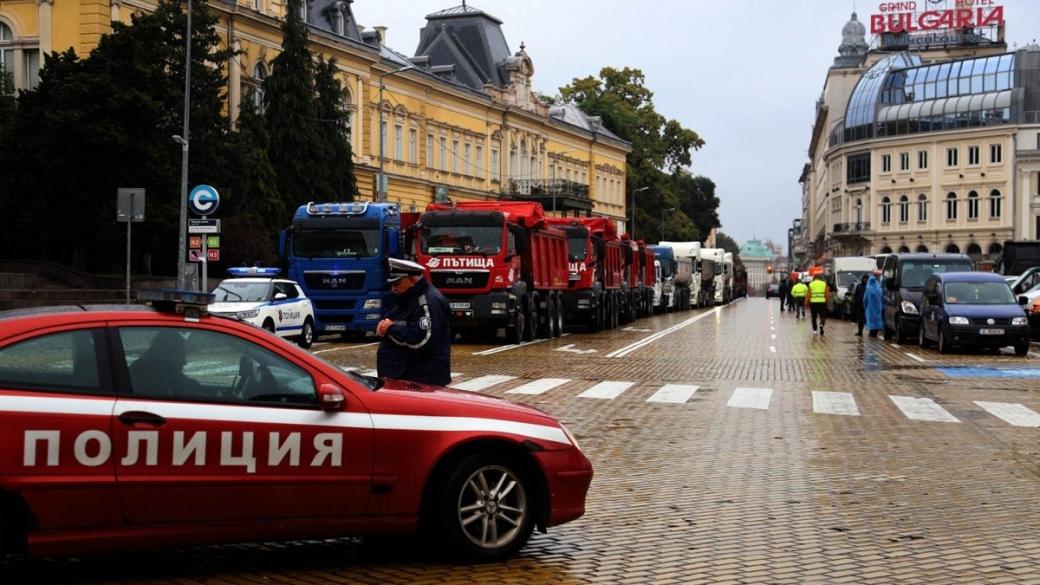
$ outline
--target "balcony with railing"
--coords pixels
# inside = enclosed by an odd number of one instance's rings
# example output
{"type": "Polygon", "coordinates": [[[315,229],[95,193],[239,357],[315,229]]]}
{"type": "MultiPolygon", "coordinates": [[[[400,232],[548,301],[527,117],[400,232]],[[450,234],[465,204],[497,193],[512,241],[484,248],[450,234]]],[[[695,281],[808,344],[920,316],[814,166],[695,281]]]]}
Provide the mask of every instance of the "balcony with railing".
{"type": "Polygon", "coordinates": [[[543,179],[539,180],[510,180],[503,198],[513,200],[539,202],[548,211],[554,210],[564,212],[591,212],[593,205],[590,197],[588,185],[581,183],[563,179],[543,179]]]}
{"type": "Polygon", "coordinates": [[[872,225],[868,222],[852,222],[848,223],[834,223],[832,233],[835,237],[848,236],[857,236],[870,231],[872,225]]]}

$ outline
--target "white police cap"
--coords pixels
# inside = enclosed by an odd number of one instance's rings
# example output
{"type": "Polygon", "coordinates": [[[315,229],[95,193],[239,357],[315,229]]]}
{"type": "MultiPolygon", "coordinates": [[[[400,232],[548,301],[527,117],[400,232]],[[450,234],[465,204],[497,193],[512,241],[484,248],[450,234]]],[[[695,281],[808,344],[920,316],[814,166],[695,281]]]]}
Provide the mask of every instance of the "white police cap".
{"type": "Polygon", "coordinates": [[[389,267],[389,274],[387,280],[388,283],[393,283],[408,276],[423,275],[424,271],[424,267],[417,263],[411,261],[393,258],[388,259],[389,267]]]}

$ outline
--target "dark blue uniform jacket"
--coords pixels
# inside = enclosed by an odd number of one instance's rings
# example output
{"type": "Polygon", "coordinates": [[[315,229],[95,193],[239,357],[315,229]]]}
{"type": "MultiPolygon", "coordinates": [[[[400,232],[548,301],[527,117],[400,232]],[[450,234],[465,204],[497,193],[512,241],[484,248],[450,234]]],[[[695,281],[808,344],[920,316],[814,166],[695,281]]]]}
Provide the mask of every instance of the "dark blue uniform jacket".
{"type": "Polygon", "coordinates": [[[426,384],[445,386],[451,382],[450,357],[452,336],[450,331],[449,306],[442,294],[424,278],[399,297],[394,297],[387,318],[395,321],[381,342],[377,356],[377,368],[379,376],[411,381],[426,384]]]}

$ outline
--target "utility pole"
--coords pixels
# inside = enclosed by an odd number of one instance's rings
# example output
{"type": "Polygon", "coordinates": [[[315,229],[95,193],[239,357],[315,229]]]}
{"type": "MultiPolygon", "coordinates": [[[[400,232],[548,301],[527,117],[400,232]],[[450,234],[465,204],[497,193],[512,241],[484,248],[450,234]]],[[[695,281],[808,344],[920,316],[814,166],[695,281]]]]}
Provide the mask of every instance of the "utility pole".
{"type": "Polygon", "coordinates": [[[181,136],[174,136],[174,140],[180,144],[182,148],[181,189],[179,211],[178,277],[178,289],[186,289],[186,248],[188,181],[190,128],[190,78],[191,56],[192,26],[192,0],[187,0],[187,22],[185,64],[183,127],[181,136]]]}

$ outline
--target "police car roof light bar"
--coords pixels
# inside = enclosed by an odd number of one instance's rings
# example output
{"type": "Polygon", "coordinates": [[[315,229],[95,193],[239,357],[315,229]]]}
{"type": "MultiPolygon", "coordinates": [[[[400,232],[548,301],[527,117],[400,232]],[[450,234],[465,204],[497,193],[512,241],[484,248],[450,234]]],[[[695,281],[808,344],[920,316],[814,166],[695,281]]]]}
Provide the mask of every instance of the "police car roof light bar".
{"type": "Polygon", "coordinates": [[[281,273],[281,269],[276,267],[233,267],[228,269],[228,273],[236,277],[261,276],[277,276],[281,273]]]}
{"type": "Polygon", "coordinates": [[[364,215],[368,211],[369,202],[355,203],[324,203],[318,204],[313,202],[309,202],[306,207],[308,215],[317,215],[321,216],[330,215],[364,215]]]}

